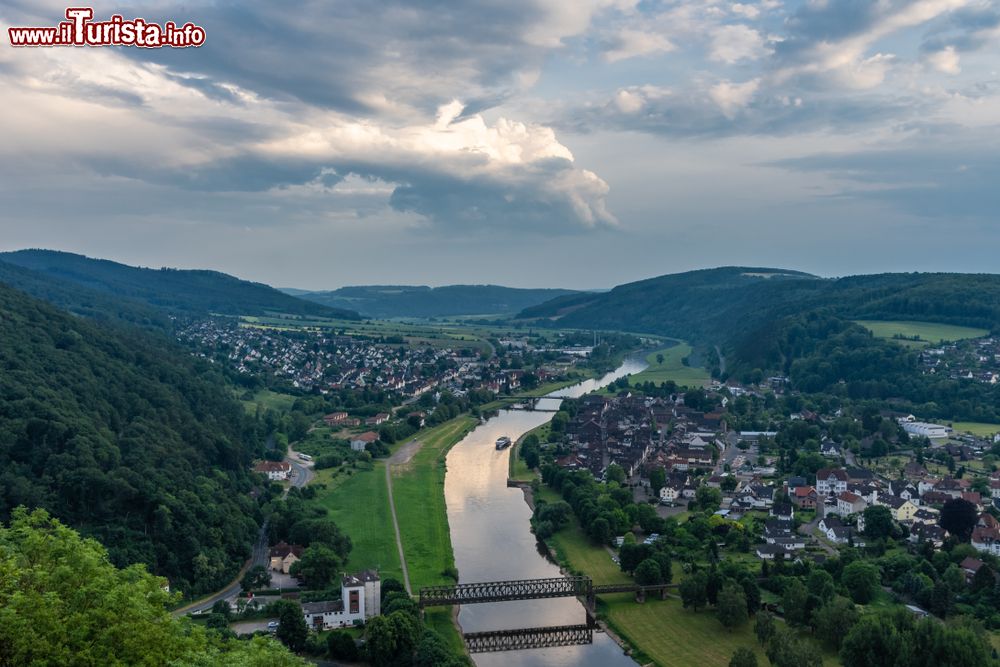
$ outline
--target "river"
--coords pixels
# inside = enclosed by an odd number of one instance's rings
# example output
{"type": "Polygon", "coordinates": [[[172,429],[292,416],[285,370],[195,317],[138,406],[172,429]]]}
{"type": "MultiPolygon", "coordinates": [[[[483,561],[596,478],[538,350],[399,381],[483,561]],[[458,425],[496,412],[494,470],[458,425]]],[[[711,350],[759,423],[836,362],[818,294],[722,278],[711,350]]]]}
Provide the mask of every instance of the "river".
{"type": "MultiPolygon", "coordinates": [[[[494,443],[503,434],[514,439],[551,419],[553,413],[506,410],[479,426],[452,448],[448,455],[445,491],[452,544],[461,582],[489,581],[557,577],[560,569],[540,555],[529,522],[531,514],[520,489],[506,487],[510,450],[496,451],[494,443]]],[[[465,632],[580,624],[586,623],[586,612],[581,603],[573,598],[468,605],[461,608],[459,622],[465,632]]],[[[636,663],[626,656],[618,645],[603,632],[594,632],[594,644],[510,652],[477,654],[473,656],[478,667],[529,666],[634,667],[636,663]]],[[[540,401],[539,407],[556,407],[559,398],[582,396],[624,375],[637,373],[647,367],[643,359],[629,359],[614,371],[598,379],[586,381],[552,393],[540,401]]]]}

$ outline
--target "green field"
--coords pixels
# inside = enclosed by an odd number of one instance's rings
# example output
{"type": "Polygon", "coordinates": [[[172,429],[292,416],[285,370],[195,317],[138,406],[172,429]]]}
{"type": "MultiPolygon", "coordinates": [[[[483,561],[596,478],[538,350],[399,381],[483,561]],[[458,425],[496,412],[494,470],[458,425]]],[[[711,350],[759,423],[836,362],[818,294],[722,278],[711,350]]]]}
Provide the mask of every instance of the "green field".
{"type": "Polygon", "coordinates": [[[956,433],[970,433],[977,436],[984,437],[990,437],[999,432],[1000,432],[1000,424],[996,424],[976,422],[953,422],[952,426],[956,433]]]}
{"type": "Polygon", "coordinates": [[[955,341],[982,337],[988,334],[988,330],[975,328],[928,322],[910,321],[880,321],[860,320],[856,322],[871,331],[876,338],[891,339],[898,335],[904,337],[897,342],[912,346],[923,346],[944,341],[955,341]]]}
{"type": "MultiPolygon", "coordinates": [[[[671,598],[667,600],[649,599],[643,604],[636,604],[631,594],[605,596],[600,610],[613,630],[641,650],[638,662],[644,663],[646,658],[663,667],[686,667],[692,665],[708,667],[724,667],[728,665],[734,651],[740,647],[751,648],[756,654],[760,665],[770,664],[754,635],[752,620],[740,628],[729,631],[724,629],[712,611],[706,610],[695,612],[683,609],[680,600],[671,598]]],[[[836,654],[827,651],[823,655],[824,665],[840,665],[836,654]]]]}
{"type": "MultiPolygon", "coordinates": [[[[460,417],[417,435],[423,446],[407,465],[393,466],[391,474],[396,511],[411,584],[414,591],[421,587],[452,582],[445,574],[446,569],[454,568],[454,556],[452,551],[444,492],[445,458],[448,450],[471,430],[477,422],[473,417],[460,417]]],[[[393,526],[389,523],[388,530],[391,536],[393,526]]]]}
{"type": "Polygon", "coordinates": [[[249,414],[255,414],[258,407],[283,412],[289,410],[292,406],[297,397],[287,394],[264,389],[257,392],[251,400],[240,400],[249,414]]]}
{"type": "Polygon", "coordinates": [[[383,578],[392,577],[402,581],[402,571],[397,551],[388,500],[388,492],[385,481],[384,461],[377,461],[373,470],[355,471],[350,477],[339,473],[335,478],[330,470],[320,471],[313,484],[326,483],[328,488],[317,492],[317,502],[328,509],[330,518],[351,538],[353,546],[346,568],[351,571],[378,567],[383,578]]]}
{"type": "Polygon", "coordinates": [[[554,550],[559,561],[574,570],[580,571],[591,577],[595,584],[631,583],[631,578],[621,571],[620,567],[611,560],[611,555],[606,548],[594,544],[585,536],[574,517],[572,524],[549,538],[548,544],[554,550]]]}
{"type": "Polygon", "coordinates": [[[631,384],[642,383],[649,381],[658,384],[668,381],[672,381],[683,386],[705,386],[711,379],[710,375],[706,369],[699,367],[688,367],[683,364],[683,359],[692,353],[692,347],[686,343],[678,341],[675,345],[654,351],[646,356],[646,360],[649,365],[647,369],[630,377],[631,384]],[[664,358],[663,364],[658,363],[657,356],[662,354],[664,358]]]}

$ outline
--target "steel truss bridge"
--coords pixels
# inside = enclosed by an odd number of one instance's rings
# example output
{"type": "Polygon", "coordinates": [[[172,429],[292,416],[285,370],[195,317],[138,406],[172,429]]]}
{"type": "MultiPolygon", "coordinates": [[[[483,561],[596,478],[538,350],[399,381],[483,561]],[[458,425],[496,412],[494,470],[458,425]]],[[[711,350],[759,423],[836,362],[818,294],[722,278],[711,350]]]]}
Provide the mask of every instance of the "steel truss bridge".
{"type": "Polygon", "coordinates": [[[573,576],[567,577],[468,583],[421,588],[417,605],[422,609],[427,607],[568,597],[582,598],[587,612],[587,624],[465,633],[464,638],[470,653],[477,653],[575,645],[592,643],[596,623],[594,616],[597,595],[629,592],[635,594],[637,601],[642,602],[648,593],[658,593],[665,598],[669,589],[676,588],[676,583],[647,586],[632,584],[594,585],[590,577],[573,576]]]}

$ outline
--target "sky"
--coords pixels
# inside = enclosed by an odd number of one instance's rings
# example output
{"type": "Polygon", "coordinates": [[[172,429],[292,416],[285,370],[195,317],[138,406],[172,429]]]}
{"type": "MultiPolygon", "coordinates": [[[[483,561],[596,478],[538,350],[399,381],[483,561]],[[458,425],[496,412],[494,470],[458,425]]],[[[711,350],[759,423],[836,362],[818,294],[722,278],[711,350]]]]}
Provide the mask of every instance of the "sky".
{"type": "Polygon", "coordinates": [[[0,251],[43,246],[150,267],[209,268],[282,287],[330,290],[343,285],[488,283],[592,289],[689,269],[726,265],[783,267],[829,276],[888,271],[998,272],[1000,264],[1000,0],[691,0],[267,1],[158,1],[94,5],[96,21],[113,14],[204,26],[207,40],[201,48],[12,48],[7,27],[56,25],[67,7],[47,0],[5,0],[0,6],[0,251]]]}

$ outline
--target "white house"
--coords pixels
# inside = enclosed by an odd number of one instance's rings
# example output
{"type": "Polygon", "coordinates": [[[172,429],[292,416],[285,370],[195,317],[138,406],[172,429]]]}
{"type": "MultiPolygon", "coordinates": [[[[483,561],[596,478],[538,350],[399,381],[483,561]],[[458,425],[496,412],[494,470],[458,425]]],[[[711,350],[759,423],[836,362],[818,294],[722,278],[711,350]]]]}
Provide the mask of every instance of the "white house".
{"type": "Polygon", "coordinates": [[[825,468],[819,470],[816,475],[816,491],[819,496],[835,496],[847,491],[849,477],[845,469],[833,469],[825,468]]]}
{"type": "Polygon", "coordinates": [[[949,429],[945,426],[937,424],[914,421],[901,421],[900,424],[905,432],[911,435],[926,437],[930,439],[940,439],[947,438],[949,429]]]}
{"type": "Polygon", "coordinates": [[[285,461],[264,461],[256,464],[253,471],[266,475],[270,481],[280,481],[287,480],[291,473],[291,465],[285,461]]]}
{"type": "Polygon", "coordinates": [[[361,624],[370,618],[380,615],[381,586],[378,573],[373,571],[366,571],[353,575],[345,575],[342,579],[341,600],[306,603],[301,605],[307,625],[318,631],[361,624]]]}
{"type": "Polygon", "coordinates": [[[659,493],[660,501],[665,504],[672,504],[677,502],[682,492],[681,488],[668,485],[661,488],[659,493]]]}
{"type": "Polygon", "coordinates": [[[375,442],[378,438],[378,434],[371,431],[369,431],[352,437],[350,444],[353,451],[364,451],[367,444],[375,442]]]}

